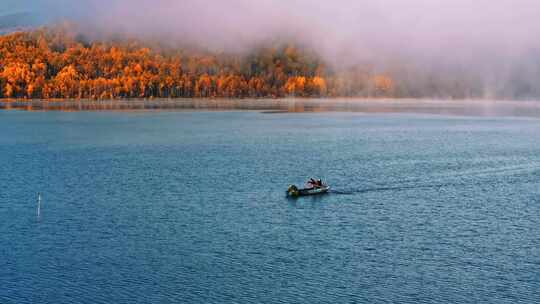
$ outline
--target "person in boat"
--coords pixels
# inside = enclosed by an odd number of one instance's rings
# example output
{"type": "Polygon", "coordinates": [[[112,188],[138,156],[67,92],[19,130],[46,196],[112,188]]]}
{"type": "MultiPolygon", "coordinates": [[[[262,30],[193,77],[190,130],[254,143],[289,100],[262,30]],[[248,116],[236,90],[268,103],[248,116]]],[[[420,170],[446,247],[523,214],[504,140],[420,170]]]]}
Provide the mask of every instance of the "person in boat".
{"type": "Polygon", "coordinates": [[[321,179],[316,180],[312,178],[310,178],[309,182],[308,180],[308,185],[312,187],[310,188],[318,189],[323,187],[323,184],[321,179]]]}

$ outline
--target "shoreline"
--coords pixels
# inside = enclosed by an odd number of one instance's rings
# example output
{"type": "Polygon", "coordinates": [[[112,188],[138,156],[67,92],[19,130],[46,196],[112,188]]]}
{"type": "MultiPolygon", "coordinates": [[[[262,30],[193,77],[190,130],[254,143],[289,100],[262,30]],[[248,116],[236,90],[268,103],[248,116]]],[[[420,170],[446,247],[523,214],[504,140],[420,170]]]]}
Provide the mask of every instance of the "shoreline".
{"type": "Polygon", "coordinates": [[[320,98],[316,99],[308,98],[258,99],[194,99],[145,99],[93,100],[66,100],[62,99],[48,100],[0,100],[0,110],[47,111],[62,111],[66,112],[93,111],[170,111],[180,110],[191,111],[232,111],[236,110],[261,111],[270,113],[335,112],[390,113],[410,113],[473,116],[501,116],[540,117],[540,101],[480,100],[457,100],[373,98],[320,98]]]}

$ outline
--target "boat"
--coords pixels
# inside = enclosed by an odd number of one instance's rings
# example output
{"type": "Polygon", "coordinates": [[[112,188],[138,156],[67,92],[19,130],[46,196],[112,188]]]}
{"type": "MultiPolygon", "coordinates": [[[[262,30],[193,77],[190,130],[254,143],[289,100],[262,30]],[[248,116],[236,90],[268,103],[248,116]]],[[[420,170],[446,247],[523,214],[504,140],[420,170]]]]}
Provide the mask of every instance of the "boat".
{"type": "Polygon", "coordinates": [[[313,187],[300,189],[295,185],[291,185],[288,187],[287,194],[288,196],[293,197],[309,196],[326,194],[330,191],[331,187],[327,185],[323,185],[320,187],[313,187]]]}

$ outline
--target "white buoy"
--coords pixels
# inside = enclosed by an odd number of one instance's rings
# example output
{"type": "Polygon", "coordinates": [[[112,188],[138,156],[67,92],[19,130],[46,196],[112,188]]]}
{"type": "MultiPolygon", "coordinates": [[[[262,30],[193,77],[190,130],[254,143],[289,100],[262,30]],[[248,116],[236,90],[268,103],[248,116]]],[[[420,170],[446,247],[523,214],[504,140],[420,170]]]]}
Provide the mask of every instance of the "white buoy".
{"type": "Polygon", "coordinates": [[[38,200],[37,213],[37,217],[40,217],[41,200],[41,195],[42,194],[38,193],[38,200]]]}

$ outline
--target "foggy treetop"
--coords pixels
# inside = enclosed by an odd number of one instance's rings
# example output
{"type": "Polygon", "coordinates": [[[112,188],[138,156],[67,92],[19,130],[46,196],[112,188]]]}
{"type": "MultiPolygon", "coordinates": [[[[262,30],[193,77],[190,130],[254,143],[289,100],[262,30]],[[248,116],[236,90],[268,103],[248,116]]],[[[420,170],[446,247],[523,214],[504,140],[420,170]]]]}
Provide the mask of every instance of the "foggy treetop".
{"type": "Polygon", "coordinates": [[[248,54],[213,53],[168,47],[136,40],[90,41],[64,27],[57,27],[51,30],[47,29],[12,34],[0,38],[0,98],[88,98],[99,99],[132,98],[222,97],[237,98],[249,97],[258,98],[275,98],[288,96],[309,97],[344,96],[391,96],[395,90],[393,81],[389,76],[372,74],[359,68],[340,73],[327,69],[322,59],[308,49],[299,48],[292,44],[281,44],[259,48],[248,54]]]}

